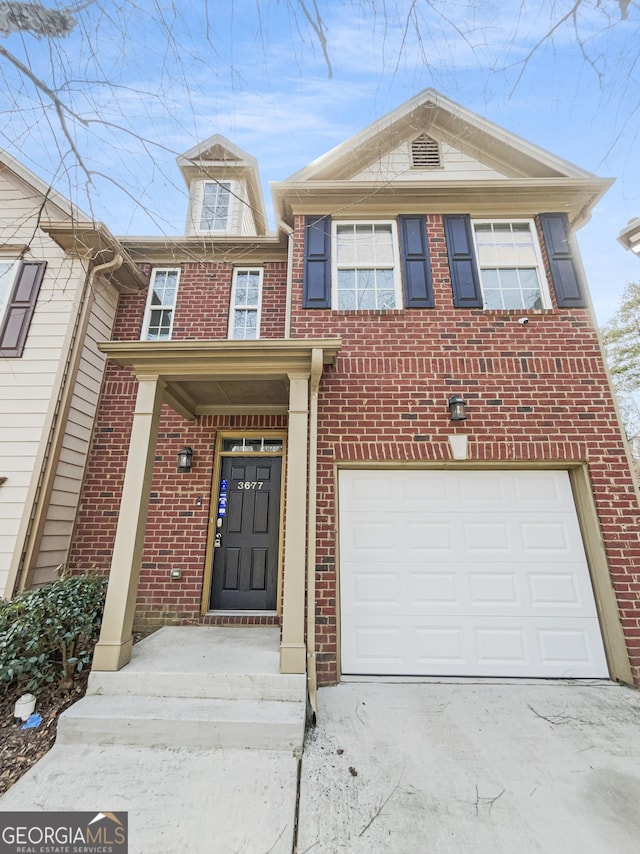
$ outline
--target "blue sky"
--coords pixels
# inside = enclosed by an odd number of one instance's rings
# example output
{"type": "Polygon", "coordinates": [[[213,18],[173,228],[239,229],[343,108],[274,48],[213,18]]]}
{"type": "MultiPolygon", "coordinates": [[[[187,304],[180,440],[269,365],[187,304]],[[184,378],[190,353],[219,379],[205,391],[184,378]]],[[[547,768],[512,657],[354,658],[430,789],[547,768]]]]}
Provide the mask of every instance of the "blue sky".
{"type": "Polygon", "coordinates": [[[617,234],[630,218],[640,215],[640,100],[640,6],[632,4],[624,21],[615,0],[583,2],[578,10],[577,32],[571,19],[543,38],[573,3],[460,2],[319,0],[332,70],[331,78],[317,39],[296,0],[235,0],[225,3],[158,0],[120,3],[98,1],[79,14],[73,35],[54,43],[14,34],[0,43],[29,66],[76,114],[67,118],[67,129],[86,167],[95,173],[89,186],[46,94],[0,57],[0,144],[118,234],[181,234],[186,217],[187,197],[174,157],[214,133],[221,133],[257,158],[269,208],[268,182],[283,179],[430,85],[469,109],[585,169],[617,180],[578,236],[598,318],[603,322],[613,313],[626,282],[640,279],[640,261],[616,243],[617,234]],[[412,7],[418,17],[414,23],[406,14],[412,7]]]}

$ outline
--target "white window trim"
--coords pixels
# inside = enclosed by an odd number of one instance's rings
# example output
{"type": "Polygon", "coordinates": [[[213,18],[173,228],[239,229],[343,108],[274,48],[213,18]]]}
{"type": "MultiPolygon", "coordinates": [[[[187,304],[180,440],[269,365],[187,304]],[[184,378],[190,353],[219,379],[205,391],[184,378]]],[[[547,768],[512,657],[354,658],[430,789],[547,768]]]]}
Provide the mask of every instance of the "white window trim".
{"type": "Polygon", "coordinates": [[[192,232],[199,235],[224,234],[233,231],[233,224],[236,216],[239,191],[239,182],[231,179],[221,179],[205,178],[196,180],[192,186],[192,205],[191,220],[192,232]],[[204,201],[204,192],[205,184],[229,185],[229,202],[227,222],[225,229],[204,229],[200,226],[204,201]]]}
{"type": "Polygon", "coordinates": [[[152,305],[152,298],[156,275],[160,272],[177,272],[175,298],[171,310],[171,317],[168,340],[172,340],[176,308],[181,275],[181,269],[177,267],[170,267],[156,267],[152,269],[148,290],[142,331],[141,336],[141,341],[147,341],[152,310],[167,309],[166,305],[156,306],[152,305]]]}
{"type": "Polygon", "coordinates": [[[395,305],[394,309],[344,309],[348,311],[371,311],[398,310],[403,308],[403,295],[397,222],[392,219],[369,219],[356,220],[332,220],[331,247],[331,303],[333,310],[340,310],[338,303],[338,274],[337,251],[337,231],[339,226],[350,225],[391,225],[393,260],[393,274],[395,305]]]}
{"type": "Polygon", "coordinates": [[[260,336],[262,305],[263,289],[264,267],[259,267],[240,266],[233,269],[232,285],[230,301],[228,331],[227,334],[229,340],[259,340],[260,336]],[[259,273],[258,294],[258,304],[256,310],[256,339],[237,339],[232,336],[235,330],[235,312],[236,308],[243,308],[250,311],[254,307],[240,307],[236,306],[236,290],[238,273],[259,273]]]}
{"type": "MultiPolygon", "coordinates": [[[[542,310],[551,309],[553,305],[551,298],[547,276],[542,255],[538,233],[534,220],[526,217],[494,217],[492,218],[472,218],[471,227],[474,244],[474,249],[480,282],[480,286],[484,305],[484,288],[482,278],[482,269],[480,263],[475,228],[475,224],[489,224],[500,223],[519,224],[524,223],[528,224],[533,241],[533,246],[540,288],[542,310]]],[[[516,309],[484,309],[488,311],[522,311],[533,310],[524,308],[516,309]]],[[[496,268],[513,268],[514,265],[500,264],[496,268]]]]}

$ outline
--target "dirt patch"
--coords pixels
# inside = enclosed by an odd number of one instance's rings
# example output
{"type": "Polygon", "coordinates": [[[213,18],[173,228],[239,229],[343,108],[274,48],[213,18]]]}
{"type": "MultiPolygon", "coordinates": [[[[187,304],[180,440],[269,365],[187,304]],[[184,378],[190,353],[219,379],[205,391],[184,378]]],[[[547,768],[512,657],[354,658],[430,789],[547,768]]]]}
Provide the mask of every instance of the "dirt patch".
{"type": "MultiPolygon", "coordinates": [[[[55,684],[42,689],[37,693],[35,712],[42,716],[42,721],[37,728],[22,729],[22,722],[14,723],[14,705],[20,694],[14,685],[0,685],[0,795],[3,794],[53,746],[56,736],[58,719],[61,713],[85,695],[90,668],[89,667],[75,674],[72,689],[63,691],[55,684]]],[[[141,631],[133,634],[134,645],[153,631],[141,631]]]]}

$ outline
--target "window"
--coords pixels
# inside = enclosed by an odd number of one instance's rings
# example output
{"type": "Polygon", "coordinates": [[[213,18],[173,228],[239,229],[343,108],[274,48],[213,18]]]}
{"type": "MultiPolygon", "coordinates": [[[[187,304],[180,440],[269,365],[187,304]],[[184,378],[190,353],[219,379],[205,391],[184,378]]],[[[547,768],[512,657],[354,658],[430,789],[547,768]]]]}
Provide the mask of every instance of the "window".
{"type": "Polygon", "coordinates": [[[231,192],[231,186],[230,182],[205,181],[202,187],[202,202],[199,229],[204,232],[225,231],[228,227],[231,192]]]}
{"type": "Polygon", "coordinates": [[[333,239],[334,245],[333,306],[341,310],[366,309],[393,309],[401,307],[398,242],[395,222],[356,222],[346,223],[336,222],[334,226],[333,239]]]}
{"type": "Polygon", "coordinates": [[[259,338],[261,298],[263,270],[259,268],[252,268],[248,269],[234,269],[229,326],[229,339],[250,340],[259,338]]]}
{"type": "Polygon", "coordinates": [[[10,302],[14,284],[20,263],[18,260],[0,260],[0,327],[2,324],[6,310],[10,302]]]}
{"type": "Polygon", "coordinates": [[[155,268],[152,273],[142,335],[142,340],[155,341],[163,341],[170,340],[172,330],[180,270],[171,268],[155,268]]]}
{"type": "Polygon", "coordinates": [[[477,262],[480,275],[483,303],[485,309],[542,309],[551,307],[538,241],[533,224],[530,220],[522,221],[473,221],[473,232],[477,262]]]}
{"type": "Polygon", "coordinates": [[[279,438],[265,437],[254,438],[244,437],[224,439],[222,445],[222,451],[237,453],[273,453],[282,451],[283,447],[283,439],[279,438]]]}

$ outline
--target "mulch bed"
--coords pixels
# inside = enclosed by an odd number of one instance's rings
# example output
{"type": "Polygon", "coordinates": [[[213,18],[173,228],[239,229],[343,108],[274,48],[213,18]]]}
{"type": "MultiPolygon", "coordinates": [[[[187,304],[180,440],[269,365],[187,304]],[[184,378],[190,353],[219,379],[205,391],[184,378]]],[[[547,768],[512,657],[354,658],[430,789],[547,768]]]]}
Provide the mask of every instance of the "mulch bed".
{"type": "Polygon", "coordinates": [[[0,686],[0,795],[7,791],[27,770],[51,748],[55,740],[58,716],[62,712],[85,694],[89,671],[89,667],[75,675],[74,684],[70,691],[61,691],[55,683],[38,691],[35,711],[42,716],[42,722],[38,728],[22,729],[22,722],[14,723],[14,705],[20,694],[14,685],[0,686]]]}
{"type": "MultiPolygon", "coordinates": [[[[38,728],[22,729],[22,722],[15,723],[13,714],[15,703],[21,693],[14,684],[8,685],[0,685],[0,796],[4,793],[36,762],[49,751],[55,740],[59,715],[71,705],[83,697],[86,691],[90,667],[86,668],[75,674],[73,687],[68,691],[61,690],[55,682],[37,692],[35,712],[42,716],[42,722],[38,728]]],[[[151,631],[133,633],[134,644],[151,634],[151,631]]]]}

